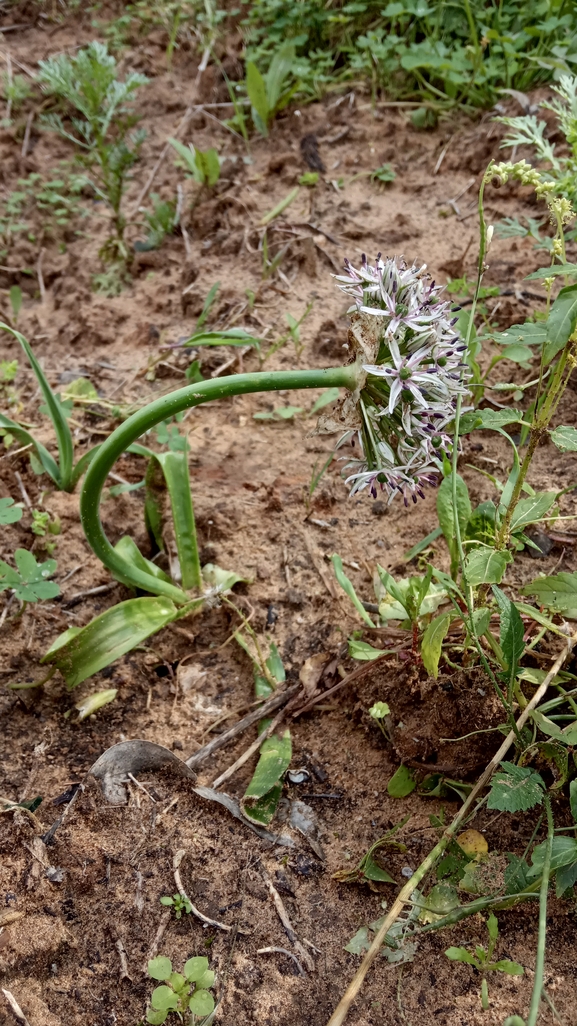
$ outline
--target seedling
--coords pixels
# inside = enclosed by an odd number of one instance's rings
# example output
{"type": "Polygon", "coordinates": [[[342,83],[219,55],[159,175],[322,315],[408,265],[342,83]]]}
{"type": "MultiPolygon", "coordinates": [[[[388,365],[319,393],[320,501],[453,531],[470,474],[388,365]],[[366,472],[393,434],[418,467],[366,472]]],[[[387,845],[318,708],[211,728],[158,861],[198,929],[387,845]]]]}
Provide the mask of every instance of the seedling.
{"type": "Polygon", "coordinates": [[[144,213],[147,229],[147,237],[145,243],[136,243],[135,248],[140,251],[157,249],[161,246],[166,236],[172,234],[177,226],[176,211],[176,205],[173,200],[163,201],[156,193],[151,194],[152,210],[144,213]]]}
{"type": "Polygon", "coordinates": [[[160,899],[161,904],[167,907],[171,907],[175,913],[175,917],[177,920],[181,918],[183,913],[190,914],[192,910],[192,906],[190,900],[187,898],[183,898],[179,893],[172,896],[162,896],[160,899]]]}
{"type": "Polygon", "coordinates": [[[148,962],[148,974],[153,980],[165,982],[154,989],[146,1015],[146,1021],[156,1026],[165,1022],[170,1013],[175,1013],[181,1021],[189,1011],[194,1016],[207,1016],[213,1012],[215,1005],[213,997],[209,992],[214,985],[215,973],[208,969],[208,958],[199,956],[191,958],[184,964],[183,973],[173,972],[171,960],[163,956],[159,956],[148,962]]]}
{"type": "Polygon", "coordinates": [[[10,497],[2,497],[0,500],[0,525],[2,526],[17,522],[22,518],[23,512],[22,503],[16,504],[14,499],[10,497]]]}
{"type": "Polygon", "coordinates": [[[253,121],[259,133],[267,138],[270,124],[277,113],[284,109],[298,88],[298,82],[287,88],[285,84],[292,71],[295,60],[295,48],[293,43],[287,41],[281,45],[272,58],[267,72],[264,77],[252,61],[246,63],[246,89],[251,105],[253,121]]]}
{"type": "Polygon", "coordinates": [[[210,189],[218,182],[220,175],[220,162],[218,154],[214,148],[204,151],[197,149],[191,144],[185,146],[175,138],[170,138],[169,142],[179,155],[179,159],[175,162],[177,166],[182,167],[188,172],[188,177],[192,178],[197,184],[210,189]]]}
{"type": "Polygon", "coordinates": [[[465,963],[474,966],[482,976],[481,991],[481,1003],[484,1011],[489,1010],[489,998],[486,974],[492,971],[500,972],[510,975],[523,975],[524,969],[521,965],[513,961],[505,959],[497,961],[492,961],[499,934],[498,927],[498,921],[495,915],[491,912],[486,923],[489,936],[489,943],[486,949],[480,945],[475,947],[474,954],[464,948],[456,947],[450,947],[445,952],[446,956],[451,960],[465,963]]]}
{"type": "Polygon", "coordinates": [[[395,833],[406,824],[411,816],[406,816],[382,837],[372,844],[355,868],[351,870],[345,869],[333,873],[333,879],[346,883],[366,882],[373,883],[396,883],[395,879],[378,862],[375,857],[376,853],[381,849],[388,847],[404,854],[407,850],[405,845],[392,839],[395,833]]]}
{"type": "Polygon", "coordinates": [[[132,71],[123,81],[118,79],[116,60],[102,43],[95,41],[72,57],[62,54],[39,63],[39,79],[46,93],[67,106],[66,115],[54,112],[43,116],[44,124],[77,147],[79,160],[93,172],[92,186],[97,196],[108,205],[111,217],[111,235],[100,251],[103,261],[124,267],[128,258],[128,252],[124,237],[126,220],[122,207],[129,172],[137,160],[144,138],[144,132],[130,133],[138,119],[129,106],[137,90],[148,81],[145,76],[132,71]],[[68,129],[64,118],[70,112],[72,129],[68,129]]]}
{"type": "Polygon", "coordinates": [[[390,740],[390,737],[384,722],[390,714],[391,710],[386,702],[376,702],[369,710],[369,714],[377,723],[386,740],[390,740]]]}

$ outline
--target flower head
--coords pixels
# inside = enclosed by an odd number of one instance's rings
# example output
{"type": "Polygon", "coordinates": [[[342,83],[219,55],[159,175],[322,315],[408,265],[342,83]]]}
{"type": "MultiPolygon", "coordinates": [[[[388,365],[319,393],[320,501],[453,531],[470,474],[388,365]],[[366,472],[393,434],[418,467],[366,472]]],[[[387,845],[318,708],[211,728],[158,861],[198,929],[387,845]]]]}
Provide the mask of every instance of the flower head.
{"type": "Polygon", "coordinates": [[[450,302],[439,298],[443,288],[431,281],[425,265],[408,267],[402,258],[383,259],[379,253],[373,266],[363,256],[359,269],[345,260],[345,275],[334,275],[340,289],[354,300],[349,338],[360,359],[365,377],[361,385],[353,423],[347,410],[347,433],[341,441],[351,439],[356,430],[360,454],[346,465],[352,495],[366,487],[376,497],[378,487],[387,494],[389,502],[397,495],[402,495],[406,504],[423,495],[423,485],[435,482],[442,467],[442,456],[451,452],[452,439],[444,429],[454,418],[457,398],[467,396],[470,372],[463,359],[466,348],[455,329],[457,318],[451,315],[450,302]]]}

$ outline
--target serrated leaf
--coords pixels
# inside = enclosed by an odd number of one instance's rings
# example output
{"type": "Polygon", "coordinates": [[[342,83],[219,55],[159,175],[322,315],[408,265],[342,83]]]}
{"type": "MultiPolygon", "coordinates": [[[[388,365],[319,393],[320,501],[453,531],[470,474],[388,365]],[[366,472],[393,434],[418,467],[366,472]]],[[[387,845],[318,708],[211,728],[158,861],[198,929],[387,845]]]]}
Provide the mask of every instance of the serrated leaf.
{"type": "Polygon", "coordinates": [[[473,586],[484,584],[501,583],[506,567],[512,560],[511,554],[507,551],[499,551],[486,547],[473,550],[466,558],[464,568],[464,575],[467,581],[473,586]]]}
{"type": "Polygon", "coordinates": [[[530,524],[535,523],[542,519],[554,503],[557,497],[558,492],[542,492],[530,497],[520,500],[517,504],[511,518],[510,528],[513,533],[522,529],[530,524]]]}
{"type": "Polygon", "coordinates": [[[500,960],[494,963],[490,963],[486,968],[494,969],[505,973],[508,975],[524,975],[524,968],[519,964],[510,960],[500,960]]]}
{"type": "Polygon", "coordinates": [[[514,603],[504,593],[500,588],[494,585],[492,589],[500,609],[500,643],[506,662],[511,683],[517,672],[518,664],[525,648],[524,637],[524,626],[520,615],[514,603]]]}
{"type": "Polygon", "coordinates": [[[506,762],[501,762],[503,771],[494,775],[487,803],[487,808],[502,811],[514,812],[525,811],[542,803],[545,786],[540,774],[530,769],[506,762]]]}
{"type": "Polygon", "coordinates": [[[436,679],[438,675],[438,666],[444,640],[447,634],[452,619],[451,614],[446,613],[438,616],[433,619],[424,632],[421,642],[421,655],[424,667],[429,675],[436,679]]]}
{"type": "Polygon", "coordinates": [[[551,609],[565,612],[577,609],[577,573],[562,572],[556,575],[539,578],[519,589],[522,594],[535,596],[541,605],[551,609]]]}
{"type": "Polygon", "coordinates": [[[570,426],[561,426],[554,429],[550,432],[551,439],[557,448],[562,452],[573,452],[577,451],[577,428],[570,426]]]}
{"type": "Polygon", "coordinates": [[[407,796],[412,793],[416,786],[416,780],[414,775],[407,766],[401,765],[390,779],[387,786],[387,790],[390,796],[396,798],[402,798],[407,796]]]}

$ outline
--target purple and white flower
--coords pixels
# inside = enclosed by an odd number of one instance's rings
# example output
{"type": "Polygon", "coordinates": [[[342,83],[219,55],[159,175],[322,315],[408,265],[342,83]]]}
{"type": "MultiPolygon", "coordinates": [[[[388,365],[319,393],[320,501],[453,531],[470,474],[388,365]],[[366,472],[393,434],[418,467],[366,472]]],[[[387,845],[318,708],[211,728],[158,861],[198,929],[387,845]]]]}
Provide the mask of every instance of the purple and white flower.
{"type": "MultiPolygon", "coordinates": [[[[445,429],[454,418],[458,397],[467,397],[470,372],[463,360],[466,348],[455,329],[457,318],[452,315],[450,301],[439,298],[443,288],[430,281],[425,265],[408,267],[402,258],[382,258],[379,253],[374,265],[369,264],[364,254],[359,269],[345,260],[345,275],[334,275],[340,289],[354,300],[352,334],[362,340],[359,350],[365,375],[357,408],[360,425],[358,432],[359,457],[350,461],[345,469],[352,472],[346,479],[352,495],[366,488],[376,497],[379,488],[391,499],[402,494],[405,504],[424,495],[422,485],[436,482],[443,465],[442,456],[451,452],[452,439],[445,429]]],[[[351,438],[353,431],[349,431],[343,440],[351,438]]]]}

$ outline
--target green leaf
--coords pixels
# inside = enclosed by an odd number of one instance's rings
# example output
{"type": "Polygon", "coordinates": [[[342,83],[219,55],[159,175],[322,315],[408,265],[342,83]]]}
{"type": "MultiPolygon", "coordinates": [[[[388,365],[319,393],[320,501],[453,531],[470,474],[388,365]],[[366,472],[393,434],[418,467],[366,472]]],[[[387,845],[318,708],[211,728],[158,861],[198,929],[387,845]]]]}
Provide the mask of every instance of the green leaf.
{"type": "Polygon", "coordinates": [[[198,332],[194,334],[182,343],[183,347],[218,346],[226,345],[231,346],[252,346],[259,349],[262,340],[246,332],[244,329],[233,328],[228,330],[209,332],[198,332]]]}
{"type": "Polygon", "coordinates": [[[514,344],[533,345],[544,345],[547,340],[547,329],[544,323],[525,322],[524,324],[513,325],[504,332],[494,332],[488,335],[482,337],[491,339],[496,343],[503,346],[514,344]]]}
{"type": "Polygon", "coordinates": [[[38,458],[44,471],[48,474],[59,490],[62,486],[61,481],[60,469],[57,463],[45,447],[39,442],[34,437],[29,431],[22,427],[17,422],[6,416],[0,413],[0,428],[4,429],[12,435],[24,446],[33,446],[33,452],[38,458]]]}
{"type": "Polygon", "coordinates": [[[266,661],[266,665],[276,683],[283,683],[286,679],[286,673],[284,665],[275,643],[271,641],[270,648],[270,653],[266,661]]]}
{"type": "Polygon", "coordinates": [[[371,661],[381,657],[385,654],[384,650],[376,648],[366,642],[352,638],[349,638],[348,642],[349,656],[354,659],[361,661],[371,661]]]}
{"type": "Polygon", "coordinates": [[[402,764],[397,770],[388,782],[387,789],[390,796],[396,798],[402,798],[408,796],[416,788],[416,780],[414,775],[408,767],[402,764]]]}
{"type": "Polygon", "coordinates": [[[487,923],[487,927],[489,938],[493,945],[496,944],[497,939],[499,934],[497,918],[492,911],[488,918],[487,923]]]}
{"type": "Polygon", "coordinates": [[[504,427],[509,424],[518,422],[523,419],[523,412],[512,408],[507,410],[494,410],[487,408],[481,410],[475,411],[475,416],[479,422],[475,424],[475,427],[495,430],[504,427]]]}
{"type": "Polygon", "coordinates": [[[335,386],[324,391],[317,399],[313,405],[310,412],[311,417],[327,405],[337,400],[341,390],[335,386]]]}
{"type": "Polygon", "coordinates": [[[369,949],[371,942],[369,938],[369,928],[363,925],[351,939],[348,944],[344,947],[344,950],[355,955],[360,955],[369,949]]]}
{"type": "Polygon", "coordinates": [[[217,151],[213,147],[205,151],[196,149],[195,154],[195,162],[199,172],[202,182],[210,187],[214,186],[219,179],[220,175],[220,163],[217,151]]]}
{"type": "Polygon", "coordinates": [[[34,602],[55,597],[60,594],[60,589],[57,583],[47,580],[56,570],[57,564],[55,560],[51,559],[39,564],[33,554],[27,550],[21,549],[15,549],[14,558],[17,569],[15,570],[6,563],[0,559],[0,591],[11,588],[19,599],[24,602],[34,602]]]}
{"type": "Polygon", "coordinates": [[[567,613],[577,610],[577,573],[562,572],[548,577],[539,578],[519,589],[522,595],[534,595],[541,605],[551,609],[567,613]]]}
{"type": "Polygon", "coordinates": [[[415,545],[404,554],[403,559],[408,562],[412,560],[423,551],[434,541],[443,534],[441,527],[437,527],[432,531],[423,539],[415,545]]]}
{"type": "Polygon", "coordinates": [[[260,72],[252,61],[246,62],[246,88],[249,99],[253,108],[258,115],[261,121],[263,129],[262,134],[268,136],[268,123],[271,112],[268,103],[266,82],[260,72]]]}
{"type": "Polygon", "coordinates": [[[23,295],[21,288],[17,285],[11,285],[9,292],[9,297],[15,321],[18,317],[22,304],[23,295]]]}
{"type": "MultiPolygon", "coordinates": [[[[577,839],[563,836],[554,836],[552,840],[552,847],[550,868],[552,872],[569,865],[571,865],[577,861],[577,839]]],[[[547,845],[546,841],[535,847],[532,856],[532,865],[529,869],[528,876],[531,878],[541,876],[544,867],[547,845]]]]}
{"type": "Polygon", "coordinates": [[[545,364],[549,363],[566,345],[577,324],[577,285],[572,285],[561,289],[553,304],[546,323],[547,333],[547,342],[545,346],[543,355],[545,364]]]}
{"type": "Polygon", "coordinates": [[[208,970],[196,981],[197,989],[202,990],[207,990],[214,986],[215,978],[215,974],[213,970],[208,970]]]}
{"type": "Polygon", "coordinates": [[[341,557],[335,553],[331,558],[336,579],[339,584],[343,589],[361,616],[365,623],[373,629],[375,625],[361,603],[350,580],[344,572],[341,557]]]}
{"type": "Polygon", "coordinates": [[[472,965],[477,965],[477,960],[465,948],[455,947],[446,948],[445,954],[450,960],[457,961],[472,965]]]}
{"type": "Polygon", "coordinates": [[[282,200],[273,208],[264,215],[259,222],[260,226],[264,226],[268,224],[278,216],[292,203],[299,193],[299,188],[296,187],[288,193],[286,197],[282,200]]]}
{"type": "MultiPolygon", "coordinates": [[[[114,551],[118,553],[121,557],[138,569],[148,574],[156,580],[161,580],[170,583],[172,579],[154,563],[143,556],[133,539],[129,536],[122,536],[114,547],[114,551]]],[[[120,580],[130,586],[130,582],[118,574],[114,574],[117,580],[120,580]]]]}
{"type": "MultiPolygon", "coordinates": [[[[6,330],[17,339],[25,353],[37,379],[41,391],[47,406],[57,438],[60,459],[60,463],[58,471],[59,487],[66,491],[70,489],[73,467],[73,442],[69,426],[62,410],[62,405],[57,399],[48,382],[28,342],[24,336],[4,323],[0,323],[0,329],[6,330]]],[[[42,454],[37,444],[35,444],[39,457],[46,468],[42,454]]],[[[0,426],[4,426],[1,421],[0,426]]]]}
{"type": "Polygon", "coordinates": [[[164,984],[154,989],[151,998],[151,1003],[154,1009],[161,1011],[169,1011],[177,1008],[179,1001],[177,994],[169,987],[164,984]]]}
{"type": "Polygon", "coordinates": [[[168,1013],[167,1011],[159,1011],[148,1008],[146,1015],[146,1022],[155,1026],[161,1026],[166,1020],[168,1013]]]}
{"type": "Polygon", "coordinates": [[[433,619],[424,632],[421,642],[421,655],[424,667],[429,675],[436,679],[438,675],[438,666],[444,640],[447,634],[452,619],[451,614],[446,613],[439,615],[433,619]]]}
{"type": "Polygon", "coordinates": [[[508,551],[499,551],[484,546],[469,553],[465,560],[464,573],[466,580],[473,586],[489,583],[501,583],[507,565],[511,562],[513,557],[508,551]]]}
{"type": "Polygon", "coordinates": [[[525,767],[521,767],[507,762],[501,762],[503,771],[494,775],[487,803],[487,808],[502,811],[514,812],[525,811],[542,803],[545,784],[539,773],[525,767]]]}
{"type": "Polygon", "coordinates": [[[472,511],[467,485],[461,476],[457,474],[456,483],[456,499],[457,507],[455,512],[453,503],[453,475],[449,474],[441,483],[437,493],[437,514],[451,557],[451,569],[453,574],[458,562],[458,550],[455,535],[455,513],[459,524],[461,537],[465,535],[466,526],[472,511]]]}
{"type": "Polygon", "coordinates": [[[571,426],[560,426],[550,432],[551,439],[557,448],[562,452],[573,452],[577,451],[577,429],[571,426]]]}
{"type": "Polygon", "coordinates": [[[207,990],[201,989],[195,991],[189,1001],[189,1009],[195,1016],[207,1016],[214,1010],[215,1004],[213,997],[207,990]]]}
{"type": "Polygon", "coordinates": [[[129,651],[177,617],[179,612],[171,600],[161,597],[145,597],[127,600],[105,611],[63,644],[55,643],[42,658],[41,663],[53,663],[61,672],[70,690],[129,651]]]}
{"type": "Polygon", "coordinates": [[[268,792],[258,799],[243,800],[241,804],[243,813],[246,818],[263,826],[267,826],[271,821],[275,814],[282,794],[283,781],[278,781],[268,792]]]}
{"type": "Polygon", "coordinates": [[[494,963],[490,963],[487,967],[488,969],[492,969],[503,972],[509,975],[524,975],[524,968],[519,964],[513,961],[507,960],[500,960],[494,963]]]}
{"type": "Polygon", "coordinates": [[[481,637],[486,632],[489,627],[491,615],[491,610],[486,607],[480,607],[473,610],[472,617],[474,634],[477,638],[481,637]]]}
{"type": "Polygon", "coordinates": [[[443,882],[435,884],[424,900],[427,907],[420,912],[419,920],[424,923],[432,923],[441,919],[459,906],[460,901],[457,889],[454,885],[446,882],[443,882]]]}
{"type": "Polygon", "coordinates": [[[188,981],[197,983],[204,975],[207,972],[209,963],[207,958],[203,956],[196,956],[187,960],[184,966],[183,971],[185,976],[188,981]]]}
{"type": "Polygon", "coordinates": [[[192,589],[201,590],[202,580],[190,483],[187,452],[169,452],[157,454],[156,458],[162,469],[166,482],[170,498],[176,543],[182,579],[182,587],[186,590],[192,589]]]}
{"type": "Polygon", "coordinates": [[[79,722],[92,715],[102,707],[112,702],[117,697],[118,689],[108,689],[106,690],[91,694],[75,705],[75,708],[79,711],[78,722],[79,722]]]}
{"type": "Polygon", "coordinates": [[[292,745],[290,731],[287,730],[281,738],[274,736],[265,740],[261,746],[259,760],[253,776],[245,792],[244,799],[261,798],[272,788],[288,769],[292,755],[292,745]]]}
{"type": "Polygon", "coordinates": [[[516,675],[519,662],[525,648],[524,637],[524,627],[523,622],[514,602],[510,600],[500,588],[493,586],[492,590],[500,609],[500,643],[509,673],[509,677],[511,684],[516,675]]]}
{"type": "Polygon", "coordinates": [[[15,500],[9,496],[7,497],[0,498],[0,525],[6,525],[17,522],[22,518],[23,510],[20,505],[15,505],[15,500]]]}
{"type": "MultiPolygon", "coordinates": [[[[276,111],[281,100],[284,82],[291,71],[295,61],[295,44],[287,39],[276,51],[269,66],[265,79],[268,113],[272,114],[276,111]]],[[[247,93],[248,91],[248,74],[247,76],[247,93]]]]}
{"type": "Polygon", "coordinates": [[[556,896],[561,897],[571,888],[577,883],[577,860],[575,862],[567,866],[558,869],[556,875],[556,896]]]}
{"type": "Polygon", "coordinates": [[[557,499],[557,492],[542,492],[528,498],[522,499],[518,502],[512,515],[510,526],[511,532],[515,532],[520,530],[530,524],[535,523],[542,519],[557,499]]]}
{"type": "Polygon", "coordinates": [[[557,264],[547,267],[542,267],[530,274],[523,279],[527,281],[539,280],[551,277],[556,277],[560,275],[577,275],[577,264],[571,263],[565,263],[563,264],[557,264]]]}
{"type": "MultiPolygon", "coordinates": [[[[487,501],[480,504],[472,512],[467,523],[465,535],[465,540],[468,542],[475,541],[493,547],[495,539],[496,515],[496,509],[495,504],[491,501],[487,501]]],[[[472,545],[468,548],[472,551],[472,545]]]]}
{"type": "Polygon", "coordinates": [[[372,881],[377,882],[396,884],[396,880],[369,855],[367,855],[364,860],[362,871],[365,878],[372,881]]]}

